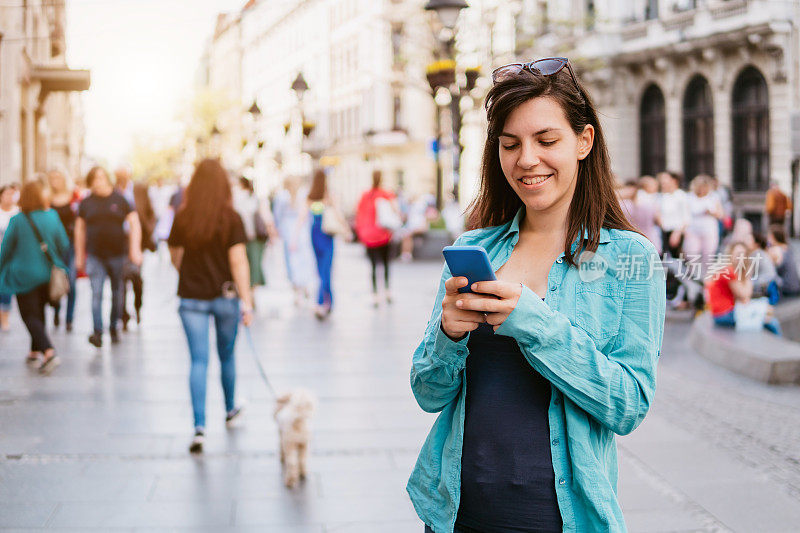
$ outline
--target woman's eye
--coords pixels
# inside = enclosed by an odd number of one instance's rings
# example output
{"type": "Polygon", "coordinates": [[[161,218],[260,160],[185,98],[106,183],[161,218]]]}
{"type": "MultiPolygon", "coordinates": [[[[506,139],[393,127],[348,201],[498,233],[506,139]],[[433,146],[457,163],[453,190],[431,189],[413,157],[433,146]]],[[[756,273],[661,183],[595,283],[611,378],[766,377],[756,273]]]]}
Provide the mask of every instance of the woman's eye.
{"type": "Polygon", "coordinates": [[[502,148],[505,150],[509,151],[514,149],[519,145],[515,144],[510,144],[512,145],[502,145],[502,148]]]}
{"type": "Polygon", "coordinates": [[[541,144],[544,146],[550,146],[556,143],[557,142],[556,140],[548,141],[541,140],[540,143],[541,144]]]}

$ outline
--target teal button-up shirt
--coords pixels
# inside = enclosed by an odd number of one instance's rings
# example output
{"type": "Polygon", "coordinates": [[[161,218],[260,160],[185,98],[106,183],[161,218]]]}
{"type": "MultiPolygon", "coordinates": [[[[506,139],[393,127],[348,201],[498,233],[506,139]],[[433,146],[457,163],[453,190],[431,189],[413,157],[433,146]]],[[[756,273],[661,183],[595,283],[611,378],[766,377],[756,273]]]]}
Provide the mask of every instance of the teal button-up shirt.
{"type": "MultiPolygon", "coordinates": [[[[547,295],[537,295],[525,286],[515,309],[495,333],[514,338],[532,368],[552,383],[552,393],[548,413],[555,488],[565,532],[625,532],[626,527],[617,496],[618,467],[615,434],[627,435],[643,421],[655,394],[656,366],[662,341],[665,315],[665,281],[656,250],[646,238],[634,232],[602,229],[597,254],[580,257],[580,268],[568,265],[563,253],[549,270],[547,295]]],[[[466,388],[465,371],[469,336],[455,343],[441,331],[441,303],[445,295],[444,282],[452,276],[445,265],[433,311],[423,339],[413,356],[410,385],[421,408],[428,412],[440,412],[422,448],[406,489],[420,518],[437,533],[452,533],[460,502],[460,483],[466,388]]],[[[460,237],[455,244],[484,246],[496,271],[508,260],[519,238],[519,228],[524,212],[524,207],[513,220],[502,226],[469,231],[460,237]]]]}

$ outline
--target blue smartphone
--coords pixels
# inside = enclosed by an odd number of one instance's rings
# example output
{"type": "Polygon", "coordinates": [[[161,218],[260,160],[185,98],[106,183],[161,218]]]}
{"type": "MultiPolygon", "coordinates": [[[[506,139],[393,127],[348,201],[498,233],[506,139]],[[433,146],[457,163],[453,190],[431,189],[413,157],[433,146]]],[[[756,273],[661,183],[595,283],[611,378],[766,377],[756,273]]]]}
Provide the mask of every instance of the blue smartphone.
{"type": "Polygon", "coordinates": [[[496,278],[486,251],[482,246],[448,246],[443,249],[444,258],[453,277],[466,277],[468,280],[468,285],[459,289],[459,293],[468,293],[473,292],[470,287],[473,283],[481,281],[494,281],[496,278]]]}

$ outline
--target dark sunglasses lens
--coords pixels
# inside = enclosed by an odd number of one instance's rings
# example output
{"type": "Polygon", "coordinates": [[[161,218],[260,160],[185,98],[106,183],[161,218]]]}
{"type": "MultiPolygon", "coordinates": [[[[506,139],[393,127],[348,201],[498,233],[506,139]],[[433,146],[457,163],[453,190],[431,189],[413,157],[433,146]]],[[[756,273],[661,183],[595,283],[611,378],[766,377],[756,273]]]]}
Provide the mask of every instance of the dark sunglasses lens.
{"type": "Polygon", "coordinates": [[[492,79],[495,84],[509,78],[517,75],[521,72],[523,68],[523,64],[512,64],[497,68],[492,74],[492,79]]]}
{"type": "Polygon", "coordinates": [[[532,63],[531,68],[539,71],[543,75],[547,76],[552,75],[556,73],[566,65],[565,61],[558,59],[543,59],[532,63]]]}

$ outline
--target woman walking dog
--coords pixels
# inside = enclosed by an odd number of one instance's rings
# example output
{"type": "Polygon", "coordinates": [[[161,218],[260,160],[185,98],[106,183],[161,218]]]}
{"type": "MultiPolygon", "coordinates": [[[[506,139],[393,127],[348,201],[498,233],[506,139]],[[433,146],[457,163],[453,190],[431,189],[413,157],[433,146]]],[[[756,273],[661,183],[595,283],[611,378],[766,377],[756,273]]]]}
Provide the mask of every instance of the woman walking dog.
{"type": "Polygon", "coordinates": [[[209,359],[209,320],[214,321],[227,423],[231,423],[241,412],[235,404],[236,369],[234,355],[234,348],[240,319],[246,327],[252,320],[252,295],[250,288],[248,261],[245,244],[247,240],[241,217],[233,210],[231,188],[225,171],[217,160],[206,159],[198,165],[185,194],[184,203],[176,214],[168,242],[173,265],[179,272],[178,295],[180,299],[179,313],[185,332],[191,357],[190,388],[193,410],[195,434],[189,449],[193,453],[203,452],[206,419],[205,410],[207,371],[209,359]]]}
{"type": "Polygon", "coordinates": [[[606,144],[592,101],[578,82],[566,57],[503,66],[493,73],[494,86],[487,96],[488,129],[480,192],[470,211],[471,230],[457,240],[457,244],[485,247],[498,280],[476,283],[471,294],[457,292],[468,283],[444,270],[430,322],[413,358],[411,385],[419,405],[427,412],[441,412],[420,454],[407,488],[419,516],[433,533],[485,531],[551,532],[572,531],[626,531],[616,491],[618,469],[615,436],[630,433],[642,422],[652,401],[665,314],[664,277],[655,268],[658,257],[652,244],[632,228],[615,197],[606,144]],[[626,268],[633,261],[642,268],[626,268]]]}

